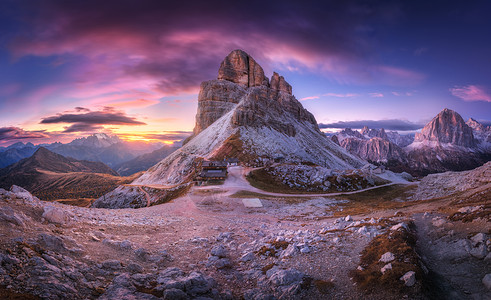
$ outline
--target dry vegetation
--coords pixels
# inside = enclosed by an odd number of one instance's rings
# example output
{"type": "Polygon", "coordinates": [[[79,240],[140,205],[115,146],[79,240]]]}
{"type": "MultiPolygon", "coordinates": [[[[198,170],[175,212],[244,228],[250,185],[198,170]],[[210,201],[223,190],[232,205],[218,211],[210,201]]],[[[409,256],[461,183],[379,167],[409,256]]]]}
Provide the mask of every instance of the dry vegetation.
{"type": "MultiPolygon", "coordinates": [[[[406,230],[401,228],[395,231],[390,231],[374,238],[362,252],[360,260],[360,266],[364,269],[351,271],[353,278],[360,288],[369,293],[389,292],[393,295],[399,293],[402,297],[402,293],[414,293],[421,289],[421,284],[416,283],[414,287],[406,287],[400,279],[407,271],[415,271],[417,280],[420,280],[423,274],[418,255],[415,250],[416,242],[416,236],[412,229],[406,230]],[[394,253],[395,259],[391,263],[393,268],[382,274],[381,269],[386,263],[379,261],[382,255],[388,252],[394,253]]],[[[414,227],[414,223],[409,223],[410,228],[414,227]]]]}
{"type": "MultiPolygon", "coordinates": [[[[343,191],[352,191],[367,188],[372,186],[366,178],[358,174],[342,175],[343,180],[338,183],[338,176],[329,176],[323,181],[328,181],[330,185],[329,190],[319,184],[311,184],[307,186],[296,187],[292,187],[284,183],[281,178],[272,174],[271,173],[274,167],[266,167],[251,171],[246,177],[246,178],[251,185],[259,189],[270,192],[289,194],[301,194],[324,193],[333,193],[343,191]]],[[[389,182],[382,179],[377,179],[374,185],[383,185],[389,182]]]]}
{"type": "Polygon", "coordinates": [[[348,214],[353,215],[366,214],[382,210],[395,209],[400,209],[412,206],[420,203],[423,201],[409,201],[412,194],[416,188],[416,185],[406,185],[400,184],[394,185],[386,186],[353,194],[346,194],[334,197],[339,200],[349,200],[349,202],[345,202],[338,205],[343,209],[335,212],[335,216],[344,216],[348,214]]]}

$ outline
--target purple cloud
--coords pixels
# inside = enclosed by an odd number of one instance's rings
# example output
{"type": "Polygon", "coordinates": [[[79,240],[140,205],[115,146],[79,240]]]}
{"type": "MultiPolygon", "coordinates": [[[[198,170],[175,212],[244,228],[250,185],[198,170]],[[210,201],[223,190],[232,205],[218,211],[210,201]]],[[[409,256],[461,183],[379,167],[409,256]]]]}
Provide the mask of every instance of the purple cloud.
{"type": "Polygon", "coordinates": [[[79,59],[79,66],[74,72],[87,84],[128,79],[124,82],[130,88],[130,84],[149,87],[164,94],[196,92],[200,82],[215,77],[220,60],[233,49],[241,48],[252,54],[269,72],[274,68],[294,70],[303,67],[337,81],[363,83],[380,82],[391,85],[411,84],[420,81],[424,76],[416,72],[395,66],[389,66],[377,59],[378,55],[372,47],[374,35],[369,34],[372,22],[389,25],[396,21],[401,12],[397,5],[381,3],[369,4],[354,1],[347,3],[330,2],[320,9],[293,3],[286,4],[279,1],[250,3],[246,5],[224,5],[219,1],[192,1],[185,5],[156,1],[146,1],[144,5],[126,1],[62,1],[48,0],[41,3],[31,2],[33,15],[28,17],[24,33],[10,42],[9,48],[16,57],[32,55],[45,57],[57,55],[79,59]]]}
{"type": "Polygon", "coordinates": [[[106,107],[101,111],[91,111],[87,112],[86,108],[81,110],[76,108],[77,111],[81,111],[84,113],[61,113],[54,116],[46,117],[41,120],[40,124],[72,123],[72,125],[65,127],[64,133],[94,131],[103,128],[96,125],[146,125],[146,123],[136,120],[136,118],[127,116],[124,112],[118,111],[111,107],[106,107]]]}
{"type": "Polygon", "coordinates": [[[39,131],[27,131],[18,127],[1,127],[0,130],[0,141],[4,141],[22,139],[32,139],[45,138],[49,138],[49,135],[44,131],[43,130],[39,131]]]}
{"type": "Polygon", "coordinates": [[[450,88],[450,92],[455,96],[465,101],[480,101],[491,102],[491,95],[486,92],[483,87],[475,85],[469,85],[465,86],[450,88]]]}

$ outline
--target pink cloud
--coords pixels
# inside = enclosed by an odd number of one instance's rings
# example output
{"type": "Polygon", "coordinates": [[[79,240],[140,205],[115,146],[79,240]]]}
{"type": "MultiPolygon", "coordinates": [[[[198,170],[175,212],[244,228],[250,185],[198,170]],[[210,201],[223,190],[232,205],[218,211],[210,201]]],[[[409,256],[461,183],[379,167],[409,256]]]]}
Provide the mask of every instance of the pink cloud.
{"type": "Polygon", "coordinates": [[[315,99],[319,99],[319,96],[312,96],[308,97],[305,97],[300,99],[300,101],[311,100],[315,99]]]}
{"type": "Polygon", "coordinates": [[[453,95],[465,101],[480,101],[491,102],[491,95],[490,95],[485,91],[483,87],[475,85],[467,85],[469,86],[464,86],[451,88],[449,89],[452,94],[453,95]]]}
{"type": "Polygon", "coordinates": [[[331,97],[346,98],[350,98],[359,96],[358,94],[350,93],[343,94],[337,93],[325,93],[327,94],[323,94],[323,96],[331,97]]]}
{"type": "Polygon", "coordinates": [[[126,101],[119,102],[107,104],[109,106],[119,108],[142,108],[154,105],[158,103],[161,103],[157,100],[149,100],[141,98],[141,99],[126,101]]]}
{"type": "Polygon", "coordinates": [[[369,93],[370,97],[375,98],[379,98],[384,97],[384,94],[383,93],[375,92],[373,93],[369,93]]]}

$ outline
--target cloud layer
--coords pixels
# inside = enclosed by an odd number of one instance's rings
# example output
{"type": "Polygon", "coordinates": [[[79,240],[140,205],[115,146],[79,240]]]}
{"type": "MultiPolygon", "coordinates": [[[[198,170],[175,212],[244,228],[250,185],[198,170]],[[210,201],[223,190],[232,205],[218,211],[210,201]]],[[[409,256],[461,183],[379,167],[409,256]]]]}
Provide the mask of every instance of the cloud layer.
{"type": "Polygon", "coordinates": [[[455,96],[465,101],[480,101],[491,102],[491,95],[486,92],[483,87],[482,87],[475,85],[466,85],[468,86],[455,87],[450,89],[450,92],[455,96]]]}
{"type": "Polygon", "coordinates": [[[27,131],[22,129],[18,127],[1,127],[0,130],[0,141],[4,141],[24,139],[31,139],[48,138],[49,136],[48,134],[43,131],[27,131]]]}
{"type": "Polygon", "coordinates": [[[146,125],[146,123],[136,120],[136,118],[127,116],[124,112],[115,110],[114,108],[108,107],[101,111],[91,111],[81,107],[77,107],[76,110],[83,113],[60,113],[54,116],[46,117],[41,120],[40,124],[49,124],[64,123],[73,124],[65,128],[64,132],[68,133],[75,132],[95,131],[102,128],[100,125],[146,125]]]}
{"type": "Polygon", "coordinates": [[[366,126],[373,129],[379,129],[384,128],[385,130],[406,131],[412,131],[420,129],[424,127],[424,124],[418,124],[410,122],[405,120],[395,119],[389,119],[387,120],[370,120],[348,121],[343,121],[332,123],[325,124],[323,123],[319,124],[319,128],[337,128],[341,129],[345,128],[360,129],[366,126]]]}
{"type": "Polygon", "coordinates": [[[374,26],[391,25],[401,13],[398,5],[379,2],[368,4],[363,1],[332,2],[310,6],[279,1],[253,1],[245,5],[224,4],[220,1],[189,1],[187,5],[173,4],[163,1],[147,1],[143,4],[130,1],[60,1],[48,0],[41,3],[33,2],[23,33],[10,41],[9,48],[14,56],[18,58],[31,55],[44,57],[63,56],[65,61],[75,62],[78,66],[76,72],[84,83],[106,82],[110,85],[129,82],[168,95],[191,91],[195,92],[201,81],[215,77],[219,63],[232,49],[241,48],[249,52],[269,70],[276,68],[294,70],[301,68],[322,74],[331,79],[340,82],[371,83],[375,82],[392,85],[411,84],[425,78],[420,73],[400,67],[389,65],[380,59],[371,45],[375,43],[374,26]]]}

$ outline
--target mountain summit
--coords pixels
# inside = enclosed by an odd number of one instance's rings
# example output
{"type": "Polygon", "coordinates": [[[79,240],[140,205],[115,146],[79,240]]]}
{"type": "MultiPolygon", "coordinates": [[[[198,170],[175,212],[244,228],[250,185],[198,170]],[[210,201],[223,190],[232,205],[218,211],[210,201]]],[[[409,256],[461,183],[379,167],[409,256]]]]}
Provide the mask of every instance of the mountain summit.
{"type": "MultiPolygon", "coordinates": [[[[220,66],[217,79],[206,81],[201,84],[198,100],[198,108],[193,136],[185,145],[151,168],[133,183],[133,185],[172,188],[190,182],[196,173],[200,162],[204,159],[213,160],[222,160],[226,158],[238,158],[242,163],[252,166],[262,166],[275,160],[280,159],[286,163],[309,163],[333,169],[346,170],[363,166],[366,162],[350,154],[344,149],[330,140],[321,132],[315,119],[292,94],[292,88],[283,77],[275,72],[270,79],[265,77],[263,69],[252,57],[242,50],[233,50],[223,61],[220,66]]],[[[120,187],[115,191],[96,201],[94,207],[112,207],[112,203],[118,203],[119,207],[135,207],[126,206],[146,198],[139,195],[125,201],[120,199],[136,193],[133,187],[120,187]]],[[[151,198],[149,203],[160,200],[151,198]]],[[[147,201],[141,205],[149,205],[147,201]]]]}
{"type": "Polygon", "coordinates": [[[421,132],[416,134],[414,142],[424,145],[429,145],[433,142],[450,145],[471,148],[476,146],[473,135],[472,128],[468,126],[460,115],[455,111],[445,108],[426,125],[424,127],[421,132]]]}

